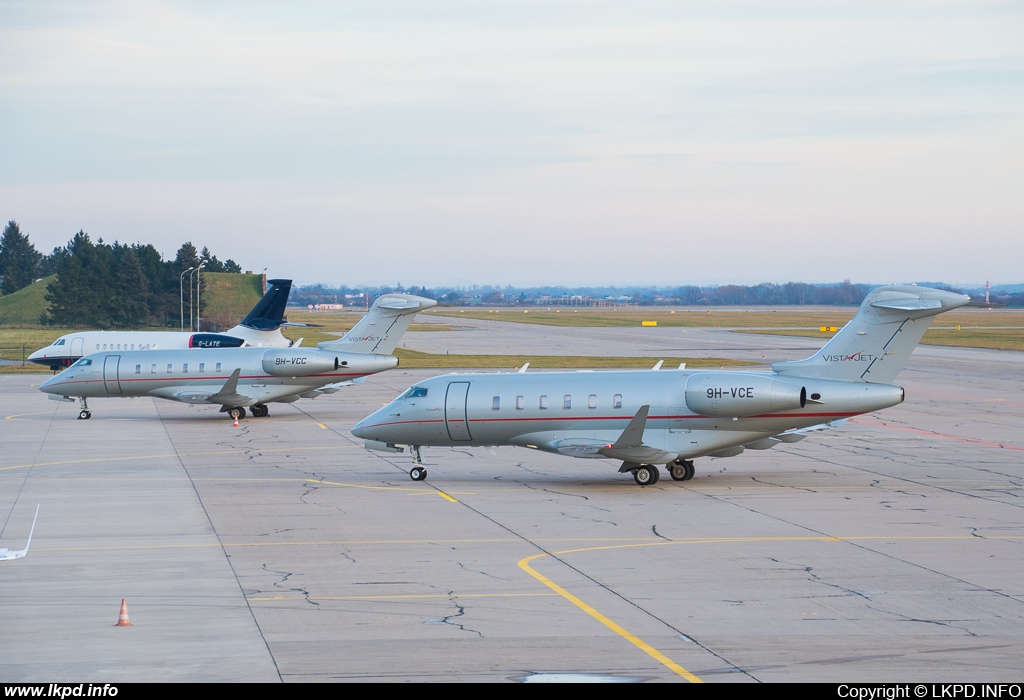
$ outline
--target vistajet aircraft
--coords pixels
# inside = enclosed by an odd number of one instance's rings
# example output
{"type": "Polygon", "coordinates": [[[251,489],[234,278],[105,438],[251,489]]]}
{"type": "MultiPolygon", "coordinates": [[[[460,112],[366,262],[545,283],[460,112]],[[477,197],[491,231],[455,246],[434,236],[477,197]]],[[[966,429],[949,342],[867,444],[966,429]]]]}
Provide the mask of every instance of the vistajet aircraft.
{"type": "Polygon", "coordinates": [[[196,404],[215,404],[235,418],[244,417],[246,407],[254,417],[266,417],[269,403],[286,403],[336,392],[343,386],[361,382],[365,376],[396,367],[399,359],[391,355],[416,313],[436,305],[434,300],[403,294],[388,294],[377,298],[368,313],[340,340],[320,342],[316,348],[202,348],[187,350],[156,350],[100,352],[85,357],[39,386],[55,400],[81,401],[80,420],[92,417],[86,399],[97,397],[152,397],[196,404]]]}
{"type": "Polygon", "coordinates": [[[856,415],[890,407],[904,401],[904,389],[891,384],[936,315],[968,304],[968,296],[917,286],[887,286],[870,292],[853,319],[810,359],[775,363],[770,371],[634,371],[479,374],[451,374],[419,382],[389,404],[362,420],[352,431],[370,449],[397,452],[410,445],[413,455],[412,479],[426,478],[420,452],[422,446],[518,446],[576,457],[621,460],[620,473],[631,472],[637,485],[652,485],[659,480],[659,465],[665,465],[672,479],[686,481],[695,475],[693,459],[704,456],[730,457],[749,449],[761,450],[803,439],[807,433],[856,415]]]}
{"type": "Polygon", "coordinates": [[[224,333],[203,333],[160,331],[84,331],[65,334],[49,345],[31,354],[28,359],[56,370],[67,367],[88,354],[106,350],[163,350],[197,348],[236,348],[244,345],[262,347],[290,347],[293,342],[283,336],[280,329],[285,325],[284,314],[292,283],[292,280],[268,280],[269,289],[240,324],[224,333]]]}

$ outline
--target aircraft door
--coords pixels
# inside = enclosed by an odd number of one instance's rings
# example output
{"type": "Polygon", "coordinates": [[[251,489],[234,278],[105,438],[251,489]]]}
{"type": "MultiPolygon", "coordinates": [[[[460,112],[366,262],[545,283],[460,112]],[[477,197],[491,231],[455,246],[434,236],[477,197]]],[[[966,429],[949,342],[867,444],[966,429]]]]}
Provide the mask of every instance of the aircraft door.
{"type": "Polygon", "coordinates": [[[467,441],[471,440],[468,423],[467,408],[467,400],[470,382],[450,382],[446,393],[445,406],[445,421],[450,439],[454,441],[467,441]]]}
{"type": "Polygon", "coordinates": [[[84,356],[84,338],[80,337],[76,337],[71,339],[71,357],[76,359],[84,356]]]}
{"type": "Polygon", "coordinates": [[[118,373],[120,356],[108,356],[104,358],[103,374],[105,391],[109,394],[122,394],[118,373]]]}

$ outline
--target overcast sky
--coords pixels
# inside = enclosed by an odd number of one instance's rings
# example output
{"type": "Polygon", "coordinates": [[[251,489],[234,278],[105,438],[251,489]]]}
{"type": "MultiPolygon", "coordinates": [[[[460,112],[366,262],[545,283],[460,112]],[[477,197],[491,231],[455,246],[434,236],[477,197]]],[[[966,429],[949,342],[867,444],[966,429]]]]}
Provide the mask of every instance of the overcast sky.
{"type": "Polygon", "coordinates": [[[16,219],[42,252],[66,243],[79,228],[106,241],[153,243],[167,257],[186,239],[253,270],[306,283],[499,284],[685,284],[820,281],[891,282],[925,280],[971,283],[1024,282],[1024,2],[725,2],[530,2],[45,2],[0,0],[0,219],[16,219]]]}

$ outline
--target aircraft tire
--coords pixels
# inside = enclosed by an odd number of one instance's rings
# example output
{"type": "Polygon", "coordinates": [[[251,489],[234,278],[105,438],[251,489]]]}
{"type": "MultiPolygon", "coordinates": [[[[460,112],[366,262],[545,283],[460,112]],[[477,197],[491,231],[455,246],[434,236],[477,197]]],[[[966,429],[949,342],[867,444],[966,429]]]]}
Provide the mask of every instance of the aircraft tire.
{"type": "Polygon", "coordinates": [[[91,416],[91,412],[86,410],[81,410],[78,416],[79,421],[80,420],[87,420],[92,417],[91,416]]]}
{"type": "Polygon", "coordinates": [[[688,481],[692,479],[695,474],[695,468],[692,462],[687,460],[680,460],[669,465],[669,471],[673,480],[680,481],[688,481]]]}
{"type": "Polygon", "coordinates": [[[647,486],[656,484],[658,480],[658,467],[651,465],[640,465],[637,469],[633,471],[633,476],[636,483],[641,486],[647,486]]]}
{"type": "Polygon", "coordinates": [[[245,417],[246,412],[244,407],[234,407],[229,410],[229,416],[233,419],[240,419],[245,417]]]}
{"type": "Polygon", "coordinates": [[[421,481],[426,479],[427,475],[427,470],[422,467],[416,466],[411,469],[409,473],[411,479],[415,481],[421,481]]]}
{"type": "Polygon", "coordinates": [[[257,404],[250,407],[250,412],[254,418],[261,418],[266,417],[269,413],[269,408],[265,405],[257,404]]]}

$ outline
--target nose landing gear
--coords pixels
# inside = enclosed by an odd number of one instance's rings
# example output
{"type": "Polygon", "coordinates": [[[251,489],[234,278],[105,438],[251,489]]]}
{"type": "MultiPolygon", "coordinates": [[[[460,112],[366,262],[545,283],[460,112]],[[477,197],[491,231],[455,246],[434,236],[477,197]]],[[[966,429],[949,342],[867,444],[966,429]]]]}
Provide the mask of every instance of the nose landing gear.
{"type": "Polygon", "coordinates": [[[82,420],[88,420],[91,416],[91,411],[88,409],[87,400],[85,397],[81,397],[80,400],[81,409],[77,419],[82,420]]]}
{"type": "Polygon", "coordinates": [[[420,450],[420,446],[414,444],[411,448],[412,458],[414,466],[409,473],[411,479],[415,481],[421,481],[426,479],[427,475],[427,471],[422,464],[422,458],[420,450]]]}

